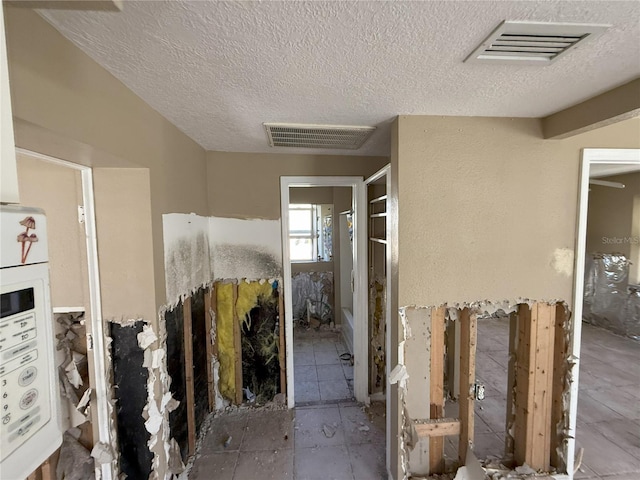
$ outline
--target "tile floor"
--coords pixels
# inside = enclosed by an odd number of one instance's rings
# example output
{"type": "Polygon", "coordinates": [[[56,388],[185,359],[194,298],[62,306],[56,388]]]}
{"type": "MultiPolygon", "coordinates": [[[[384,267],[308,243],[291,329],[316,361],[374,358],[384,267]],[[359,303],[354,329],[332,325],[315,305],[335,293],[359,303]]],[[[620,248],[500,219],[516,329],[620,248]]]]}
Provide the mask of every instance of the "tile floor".
{"type": "Polygon", "coordinates": [[[299,407],[294,410],[262,411],[245,412],[221,416],[213,419],[203,445],[189,475],[191,480],[268,480],[386,480],[385,459],[384,404],[373,404],[369,410],[353,402],[340,403],[299,407]],[[231,442],[225,447],[225,443],[230,436],[231,442]]]}
{"type": "MultiPolygon", "coordinates": [[[[585,449],[581,468],[576,474],[576,479],[601,478],[616,475],[615,479],[640,478],[640,343],[583,323],[577,427],[577,446],[585,449]]],[[[476,403],[475,438],[475,450],[478,458],[501,457],[504,448],[508,350],[508,319],[491,319],[478,321],[476,377],[486,388],[486,400],[476,403]]],[[[448,437],[445,452],[448,457],[455,458],[457,454],[457,437],[448,437]]],[[[457,416],[456,404],[447,405],[446,416],[457,416]]]]}
{"type": "Polygon", "coordinates": [[[339,356],[348,351],[343,342],[340,332],[320,331],[298,327],[294,330],[294,386],[295,402],[297,406],[331,402],[335,402],[353,399],[353,368],[348,360],[343,362],[339,356]]]}
{"type": "MultiPolygon", "coordinates": [[[[355,402],[338,402],[297,407],[294,411],[247,412],[218,417],[213,422],[188,478],[199,480],[214,478],[218,480],[288,479],[301,480],[375,480],[385,478],[384,405],[376,405],[368,412],[355,402]],[[225,449],[224,442],[230,435],[232,440],[225,449]]],[[[577,444],[584,449],[583,463],[575,479],[630,480],[640,478],[640,343],[584,324],[578,408],[577,444]]],[[[506,320],[480,320],[478,331],[477,378],[487,386],[487,399],[476,404],[476,451],[479,457],[502,456],[506,405],[506,387],[508,324],[506,320]]],[[[324,365],[341,366],[348,386],[348,368],[336,359],[327,342],[295,336],[298,348],[295,352],[304,363],[296,362],[296,367],[308,367],[307,383],[317,384],[317,391],[310,387],[306,403],[322,402],[321,382],[327,382],[324,365]]],[[[451,458],[456,458],[457,438],[449,437],[444,452],[451,458]]],[[[336,355],[341,354],[339,336],[332,339],[336,355]]],[[[456,416],[452,406],[448,406],[446,414],[456,416]]]]}

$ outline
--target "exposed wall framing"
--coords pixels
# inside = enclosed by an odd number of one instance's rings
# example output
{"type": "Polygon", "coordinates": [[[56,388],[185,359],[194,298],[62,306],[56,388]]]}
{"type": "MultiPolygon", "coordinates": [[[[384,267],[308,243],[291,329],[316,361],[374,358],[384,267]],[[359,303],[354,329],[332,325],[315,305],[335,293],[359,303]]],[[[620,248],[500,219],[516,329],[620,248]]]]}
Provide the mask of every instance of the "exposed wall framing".
{"type": "MultiPolygon", "coordinates": [[[[173,458],[169,450],[170,469],[172,473],[181,473],[188,458],[196,452],[198,435],[206,423],[208,413],[222,409],[232,403],[237,405],[243,403],[243,389],[262,391],[254,377],[250,385],[244,385],[251,375],[243,375],[243,360],[263,363],[270,366],[274,378],[269,382],[273,385],[256,399],[256,403],[265,403],[286,387],[286,377],[280,378],[284,368],[284,330],[279,321],[282,314],[279,281],[243,281],[225,280],[199,288],[179,301],[177,305],[163,313],[164,323],[166,330],[167,371],[170,381],[167,394],[172,400],[167,425],[170,449],[174,449],[179,458],[173,458]],[[262,339],[267,336],[271,344],[259,354],[254,352],[261,343],[257,344],[247,337],[262,339]],[[243,354],[243,349],[252,352],[243,354]]],[[[247,372],[256,365],[244,365],[247,372]]]]}
{"type": "Polygon", "coordinates": [[[401,344],[401,364],[393,370],[391,383],[401,383],[401,397],[404,410],[404,431],[402,449],[406,454],[404,469],[406,476],[444,473],[457,463],[446,462],[443,446],[444,436],[455,435],[459,437],[457,465],[464,465],[474,439],[474,404],[476,400],[476,344],[478,320],[501,310],[510,315],[510,350],[507,409],[505,413],[506,447],[504,464],[516,467],[525,464],[540,472],[562,472],[565,467],[564,456],[568,427],[566,398],[571,380],[569,375],[568,340],[570,336],[567,307],[563,302],[532,302],[523,301],[492,304],[487,302],[447,307],[404,307],[401,312],[406,338],[401,344]],[[452,398],[452,369],[447,363],[459,363],[459,379],[458,418],[444,418],[445,397],[452,398]],[[450,351],[457,343],[445,339],[445,328],[454,322],[460,334],[459,352],[450,351]],[[446,370],[448,382],[444,382],[446,370]]]}

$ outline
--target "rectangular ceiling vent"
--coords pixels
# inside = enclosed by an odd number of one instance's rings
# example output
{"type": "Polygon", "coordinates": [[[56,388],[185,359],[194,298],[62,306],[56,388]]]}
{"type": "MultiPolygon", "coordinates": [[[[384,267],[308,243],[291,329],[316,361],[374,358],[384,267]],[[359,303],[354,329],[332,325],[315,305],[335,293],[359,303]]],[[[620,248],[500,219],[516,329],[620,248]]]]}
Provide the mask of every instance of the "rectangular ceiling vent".
{"type": "Polygon", "coordinates": [[[582,46],[588,41],[592,40],[609,27],[608,25],[552,23],[506,21],[497,27],[485,41],[470,55],[464,61],[470,63],[483,63],[506,64],[548,65],[578,45],[582,46]]]}
{"type": "Polygon", "coordinates": [[[269,145],[273,147],[322,148],[335,149],[349,149],[354,150],[361,147],[375,129],[375,127],[363,126],[346,126],[322,125],[272,123],[264,123],[268,139],[269,145]]]}

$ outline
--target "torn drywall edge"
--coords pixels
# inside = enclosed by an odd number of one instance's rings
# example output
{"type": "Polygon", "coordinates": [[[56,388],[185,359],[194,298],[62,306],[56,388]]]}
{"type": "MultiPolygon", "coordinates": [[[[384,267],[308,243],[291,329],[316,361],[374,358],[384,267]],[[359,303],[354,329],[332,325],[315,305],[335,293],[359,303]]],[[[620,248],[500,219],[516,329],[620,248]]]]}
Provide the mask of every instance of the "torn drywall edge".
{"type": "MultiPolygon", "coordinates": [[[[492,316],[501,311],[505,314],[517,312],[518,304],[527,304],[530,310],[535,303],[545,303],[549,305],[562,305],[565,310],[565,321],[563,330],[566,344],[570,345],[571,332],[570,312],[566,301],[560,299],[548,300],[532,300],[528,298],[519,297],[514,300],[505,300],[497,302],[487,301],[445,303],[436,306],[408,305],[399,308],[398,312],[400,317],[404,340],[399,342],[398,365],[393,369],[394,378],[399,384],[404,376],[405,340],[411,336],[411,328],[407,313],[409,309],[423,310],[441,307],[446,308],[446,318],[454,321],[459,318],[458,309],[468,308],[479,318],[492,316]]],[[[562,395],[563,415],[556,427],[556,431],[562,436],[558,448],[558,455],[561,460],[566,462],[566,454],[569,435],[569,426],[568,409],[571,386],[574,381],[573,376],[573,366],[577,360],[570,356],[566,358],[565,380],[562,395]]],[[[407,390],[407,386],[399,388],[402,413],[403,434],[400,440],[401,462],[405,462],[408,454],[406,447],[410,444],[406,441],[406,434],[411,434],[407,429],[411,422],[411,417],[406,409],[405,397],[407,390]]],[[[402,463],[406,479],[409,471],[406,463],[402,463]]],[[[508,434],[513,435],[513,423],[508,428],[508,434]]]]}
{"type": "MultiPolygon", "coordinates": [[[[573,355],[568,355],[566,359],[566,366],[563,377],[562,404],[563,414],[557,425],[552,426],[561,440],[558,444],[557,450],[558,460],[563,464],[555,466],[561,470],[566,470],[567,460],[567,446],[570,435],[570,418],[568,414],[569,408],[572,385],[574,382],[573,374],[575,362],[573,355]]],[[[566,303],[563,303],[564,313],[563,331],[564,335],[563,339],[565,351],[569,354],[572,334],[571,323],[572,314],[566,303]]]]}
{"type": "Polygon", "coordinates": [[[415,431],[413,424],[414,419],[426,419],[431,417],[430,402],[424,400],[431,398],[431,363],[431,316],[433,309],[417,309],[409,308],[403,310],[410,335],[403,341],[404,347],[404,363],[407,370],[415,373],[406,381],[403,406],[406,411],[405,440],[408,459],[408,468],[410,475],[415,476],[428,475],[430,468],[429,454],[430,448],[429,439],[422,439],[414,435],[415,431]]]}
{"type": "Polygon", "coordinates": [[[411,304],[399,307],[399,311],[401,318],[405,309],[429,309],[443,307],[447,308],[447,319],[454,320],[457,318],[457,314],[453,315],[452,310],[468,308],[479,318],[491,317],[501,311],[508,314],[516,311],[519,304],[527,304],[530,308],[536,303],[545,303],[549,305],[554,305],[558,303],[566,304],[566,301],[562,299],[538,300],[534,300],[524,297],[517,297],[514,299],[509,299],[494,301],[488,300],[484,300],[468,302],[445,302],[440,304],[428,305],[421,305],[411,304]]]}
{"type": "MultiPolygon", "coordinates": [[[[111,347],[113,340],[109,333],[107,320],[103,324],[104,349],[105,363],[105,369],[104,376],[106,384],[105,394],[107,398],[106,400],[108,411],[109,437],[111,441],[111,449],[114,454],[111,464],[114,471],[120,471],[119,465],[120,461],[119,447],[117,437],[117,426],[115,402],[116,403],[114,391],[115,387],[113,379],[113,363],[111,351],[111,347]]],[[[95,470],[97,477],[101,474],[101,470],[97,465],[95,470]]]]}

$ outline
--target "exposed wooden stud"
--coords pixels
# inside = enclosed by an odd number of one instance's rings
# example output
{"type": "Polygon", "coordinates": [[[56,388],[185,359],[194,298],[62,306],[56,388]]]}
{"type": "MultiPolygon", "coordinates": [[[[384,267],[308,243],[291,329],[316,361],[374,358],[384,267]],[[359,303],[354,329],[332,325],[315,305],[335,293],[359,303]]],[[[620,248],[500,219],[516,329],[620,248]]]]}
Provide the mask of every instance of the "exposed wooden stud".
{"type": "Polygon", "coordinates": [[[518,316],[516,312],[512,312],[509,317],[509,351],[508,364],[506,418],[505,424],[506,428],[505,443],[505,458],[512,456],[514,451],[514,437],[510,432],[510,427],[515,423],[515,392],[514,392],[516,373],[515,371],[517,362],[516,363],[518,332],[518,316]]]}
{"type": "MultiPolygon", "coordinates": [[[[430,352],[430,418],[435,421],[444,417],[444,358],[445,336],[445,307],[431,308],[431,329],[430,352]]],[[[429,443],[429,457],[430,473],[444,473],[445,466],[444,453],[444,438],[440,436],[435,436],[430,438],[429,443]]]]}
{"type": "Polygon", "coordinates": [[[193,368],[193,349],[192,326],[191,303],[191,297],[187,297],[184,301],[183,306],[183,329],[184,341],[185,363],[186,402],[187,413],[188,433],[188,446],[189,456],[195,452],[196,440],[195,403],[193,368]]]}
{"type": "Polygon", "coordinates": [[[443,418],[435,420],[415,420],[412,422],[412,426],[419,438],[429,437],[431,441],[435,438],[442,438],[445,436],[456,435],[460,434],[461,428],[460,420],[451,418],[443,418]]]}
{"type": "Polygon", "coordinates": [[[215,282],[212,287],[211,304],[211,308],[213,312],[214,317],[215,333],[215,338],[212,344],[212,354],[217,358],[219,354],[218,339],[219,334],[217,326],[218,318],[218,303],[217,299],[218,291],[218,282],[215,282]]]}
{"type": "Polygon", "coordinates": [[[475,314],[471,314],[468,308],[464,308],[460,312],[459,318],[460,326],[460,387],[459,412],[461,427],[458,452],[460,465],[465,465],[467,449],[472,444],[474,436],[474,404],[475,400],[474,396],[473,387],[475,383],[475,377],[477,326],[477,320],[475,314]]]}
{"type": "Polygon", "coordinates": [[[286,360],[285,355],[286,351],[285,336],[285,323],[284,300],[283,284],[279,282],[280,287],[278,291],[278,303],[279,341],[279,353],[278,353],[280,369],[280,392],[286,396],[287,385],[286,380],[286,360]]]}
{"type": "Polygon", "coordinates": [[[553,371],[554,334],[556,306],[543,303],[536,303],[529,309],[528,305],[522,304],[519,308],[518,348],[516,376],[516,412],[514,456],[517,464],[526,464],[537,470],[549,470],[550,460],[553,371]]]}
{"type": "Polygon", "coordinates": [[[51,461],[52,457],[50,457],[40,466],[41,478],[43,480],[56,480],[56,474],[51,461]]]}
{"type": "Polygon", "coordinates": [[[556,307],[554,346],[553,380],[551,426],[551,466],[555,467],[558,471],[565,471],[566,465],[562,456],[558,454],[558,448],[562,440],[561,436],[557,432],[557,428],[564,418],[563,395],[565,388],[565,382],[568,366],[568,343],[565,330],[565,323],[567,319],[568,312],[564,304],[557,302],[556,307]]]}
{"type": "Polygon", "coordinates": [[[214,386],[213,370],[212,366],[213,346],[211,336],[212,322],[213,324],[214,319],[211,313],[212,311],[212,297],[216,295],[215,286],[213,286],[206,290],[204,295],[205,307],[206,357],[207,384],[208,386],[208,402],[209,412],[213,411],[215,407],[214,386]]]}
{"type": "Polygon", "coordinates": [[[233,284],[233,295],[232,299],[233,307],[233,332],[235,356],[235,396],[236,404],[240,405],[243,400],[243,391],[242,389],[243,385],[242,362],[242,346],[240,321],[237,315],[236,306],[238,295],[238,284],[233,284]]]}

